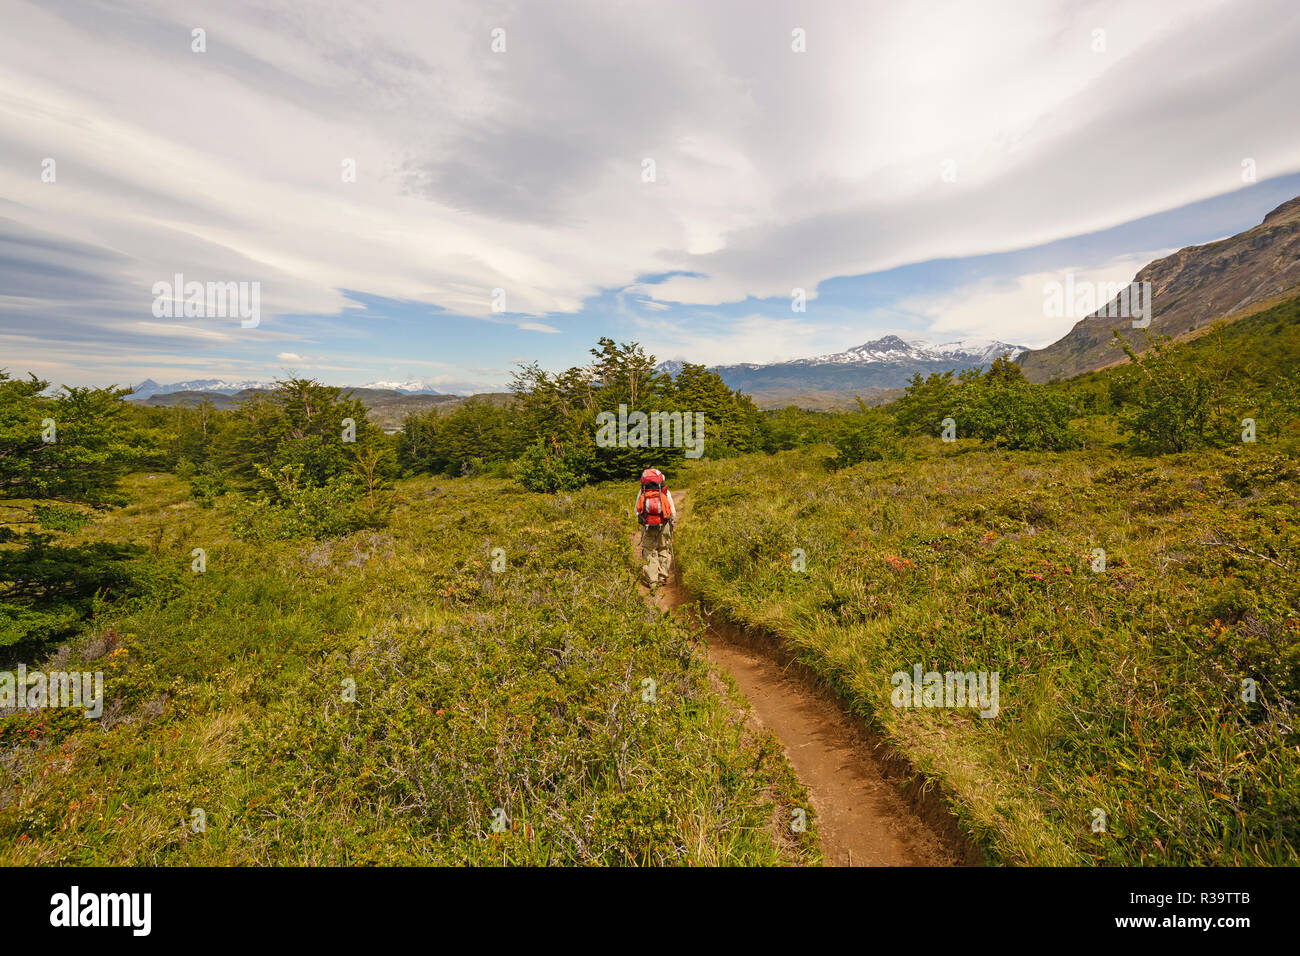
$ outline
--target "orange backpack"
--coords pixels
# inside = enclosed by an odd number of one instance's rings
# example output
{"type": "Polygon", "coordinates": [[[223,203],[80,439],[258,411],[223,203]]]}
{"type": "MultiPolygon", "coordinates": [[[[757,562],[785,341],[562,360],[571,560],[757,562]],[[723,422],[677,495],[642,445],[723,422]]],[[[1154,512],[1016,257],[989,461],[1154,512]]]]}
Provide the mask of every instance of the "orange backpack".
{"type": "Polygon", "coordinates": [[[647,469],[641,477],[642,490],[637,500],[636,510],[639,523],[648,526],[660,526],[673,518],[672,504],[665,487],[665,477],[656,469],[647,469]]]}

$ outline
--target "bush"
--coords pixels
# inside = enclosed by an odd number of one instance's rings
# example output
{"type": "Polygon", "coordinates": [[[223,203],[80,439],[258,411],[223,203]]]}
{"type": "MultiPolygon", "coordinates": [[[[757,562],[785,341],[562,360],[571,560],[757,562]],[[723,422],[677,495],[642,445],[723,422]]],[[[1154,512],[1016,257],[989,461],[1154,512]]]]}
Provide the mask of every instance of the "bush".
{"type": "Polygon", "coordinates": [[[380,527],[387,522],[387,508],[372,505],[366,497],[364,483],[354,474],[337,475],[318,486],[306,480],[302,466],[285,466],[276,471],[258,465],[259,477],[275,486],[275,498],[264,495],[254,499],[239,498],[231,507],[233,532],[239,537],[248,540],[279,540],[303,537],[317,538],[336,537],[362,529],[380,527]]]}
{"type": "Polygon", "coordinates": [[[1122,390],[1127,400],[1119,415],[1122,426],[1131,436],[1131,444],[1138,450],[1160,453],[1181,452],[1206,444],[1209,438],[1210,414],[1214,391],[1208,379],[1175,351],[1167,338],[1152,339],[1147,350],[1139,355],[1116,333],[1126,353],[1133,364],[1124,376],[1125,386],[1122,390]]]}
{"type": "Polygon", "coordinates": [[[216,499],[228,491],[228,477],[224,472],[210,463],[206,463],[194,471],[189,477],[190,490],[191,496],[197,505],[202,508],[212,508],[216,499]]]}
{"type": "Polygon", "coordinates": [[[516,460],[511,470],[512,475],[527,491],[547,493],[575,490],[586,483],[586,475],[579,470],[572,469],[563,457],[551,453],[542,442],[536,442],[516,460]]]}
{"type": "MultiPolygon", "coordinates": [[[[1003,357],[994,361],[983,375],[978,368],[967,369],[955,376],[950,372],[932,374],[924,381],[918,373],[912,377],[904,395],[891,406],[900,429],[909,434],[935,434],[946,417],[956,420],[959,437],[975,437],[1008,449],[1061,451],[1081,447],[1083,437],[1069,425],[1074,414],[1068,398],[1057,389],[1027,383],[1019,366],[1003,357]]],[[[845,439],[851,447],[855,440],[865,446],[849,453],[867,455],[855,460],[878,460],[886,455],[876,453],[871,430],[864,435],[845,439]]]]}
{"type": "Polygon", "coordinates": [[[1300,478],[1300,469],[1294,460],[1281,455],[1264,455],[1245,458],[1227,470],[1223,476],[1226,485],[1235,492],[1241,495],[1245,495],[1256,489],[1265,489],[1284,481],[1293,481],[1300,478]]]}
{"type": "Polygon", "coordinates": [[[834,469],[849,467],[865,461],[879,461],[895,457],[897,453],[897,437],[892,420],[882,412],[864,412],[848,417],[840,430],[832,436],[831,441],[837,451],[837,456],[829,462],[834,469]]]}
{"type": "Polygon", "coordinates": [[[9,537],[18,541],[20,546],[0,549],[0,648],[13,645],[34,651],[46,642],[67,638],[96,606],[139,593],[143,588],[139,561],[145,550],[139,546],[98,541],[74,546],[56,543],[53,535],[31,532],[9,537]]]}
{"type": "Polygon", "coordinates": [[[1080,435],[1070,427],[1071,411],[1068,401],[1064,396],[1045,387],[1016,382],[1008,385],[980,385],[967,387],[975,390],[976,397],[962,413],[959,427],[964,426],[974,436],[1008,449],[1061,451],[1079,447],[1082,443],[1080,435]]]}

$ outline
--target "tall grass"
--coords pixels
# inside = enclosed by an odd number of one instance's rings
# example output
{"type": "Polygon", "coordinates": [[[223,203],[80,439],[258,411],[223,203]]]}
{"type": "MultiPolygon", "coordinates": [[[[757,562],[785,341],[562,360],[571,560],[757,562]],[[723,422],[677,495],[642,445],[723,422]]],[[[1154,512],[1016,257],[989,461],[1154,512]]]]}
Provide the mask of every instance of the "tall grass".
{"type": "Polygon", "coordinates": [[[1300,742],[1293,719],[1300,696],[1300,560],[1296,526],[1300,471],[1295,458],[1255,447],[1137,460],[1104,450],[1051,455],[983,450],[970,443],[920,440],[904,461],[866,463],[834,473],[806,451],[702,464],[691,474],[692,494],[676,540],[687,585],[735,619],[776,631],[926,775],[942,783],[962,820],[997,861],[1042,864],[1295,864],[1300,843],[1300,742]],[[918,663],[927,671],[999,672],[1001,712],[988,720],[969,709],[892,706],[890,675],[918,663]],[[1105,549],[1105,571],[1093,571],[1093,549],[1105,549]],[[1257,686],[1257,700],[1242,699],[1246,679],[1257,686]],[[797,571],[798,548],[806,553],[806,571],[797,571]]]}
{"type": "Polygon", "coordinates": [[[127,486],[134,504],[82,531],[86,539],[149,542],[154,582],[145,597],[101,612],[87,632],[45,666],[105,671],[107,708],[98,723],[68,711],[26,711],[0,716],[0,864],[785,864],[817,861],[816,832],[790,833],[791,808],[808,804],[777,746],[746,726],[734,702],[710,683],[696,631],[647,607],[635,588],[624,489],[598,487],[561,497],[522,493],[513,483],[489,479],[404,482],[391,528],[324,541],[241,542],[229,535],[227,510],[195,508],[179,480],[137,475],[127,486]],[[190,571],[194,548],[206,549],[206,573],[190,571]]]}

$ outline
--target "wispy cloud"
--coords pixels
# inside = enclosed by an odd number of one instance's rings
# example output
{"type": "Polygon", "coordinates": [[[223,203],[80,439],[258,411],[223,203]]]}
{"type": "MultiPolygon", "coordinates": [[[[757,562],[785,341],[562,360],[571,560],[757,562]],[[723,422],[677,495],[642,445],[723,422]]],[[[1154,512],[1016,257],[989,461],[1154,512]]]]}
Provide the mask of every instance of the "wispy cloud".
{"type": "Polygon", "coordinates": [[[958,298],[949,285],[858,307],[826,297],[827,283],[939,259],[987,256],[1093,232],[1239,188],[1244,158],[1262,181],[1300,167],[1300,125],[1282,121],[1300,100],[1300,9],[1287,0],[1232,4],[1216,0],[855,4],[710,0],[689,4],[447,2],[431,4],[266,0],[136,0],[126,9],[80,0],[0,0],[0,337],[17,351],[6,362],[97,380],[141,354],[165,355],[177,370],[198,364],[273,374],[273,348],[378,378],[395,350],[439,356],[460,381],[485,381],[472,367],[502,369],[520,351],[558,362],[579,360],[597,330],[641,331],[643,316],[662,316],[653,341],[697,360],[757,360],[841,348],[900,318],[1011,339],[1036,332],[1021,312],[1034,272],[974,283],[958,298]],[[251,330],[232,322],[159,323],[150,317],[151,284],[179,272],[196,281],[260,282],[262,323],[251,330]],[[817,308],[787,320],[776,306],[798,287],[817,308]],[[791,50],[791,28],[807,31],[807,53],[791,50]],[[374,305],[380,297],[407,310],[395,320],[374,305]],[[506,29],[506,52],[492,52],[491,30],[506,29]],[[191,30],[206,30],[206,52],[193,52],[191,30]],[[375,298],[361,307],[352,289],[375,298]]]}

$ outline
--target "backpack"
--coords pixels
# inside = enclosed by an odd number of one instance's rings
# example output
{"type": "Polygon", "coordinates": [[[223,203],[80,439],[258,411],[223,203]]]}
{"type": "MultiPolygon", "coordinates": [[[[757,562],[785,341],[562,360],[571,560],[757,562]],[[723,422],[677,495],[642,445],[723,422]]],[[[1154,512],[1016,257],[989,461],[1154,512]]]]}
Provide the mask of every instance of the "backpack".
{"type": "Polygon", "coordinates": [[[666,492],[659,487],[651,486],[646,486],[638,500],[638,520],[642,525],[651,526],[660,526],[672,518],[672,507],[666,492]]]}
{"type": "Polygon", "coordinates": [[[647,469],[641,477],[642,489],[637,502],[637,515],[639,523],[646,526],[660,526],[673,518],[673,508],[665,488],[665,477],[656,469],[647,469]]]}

